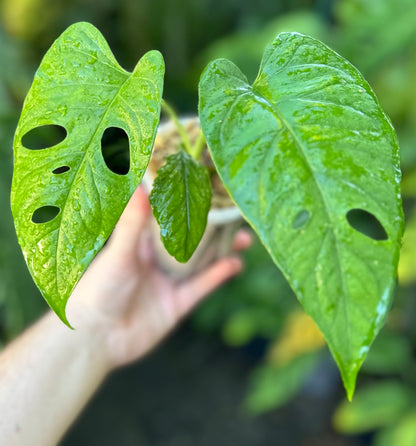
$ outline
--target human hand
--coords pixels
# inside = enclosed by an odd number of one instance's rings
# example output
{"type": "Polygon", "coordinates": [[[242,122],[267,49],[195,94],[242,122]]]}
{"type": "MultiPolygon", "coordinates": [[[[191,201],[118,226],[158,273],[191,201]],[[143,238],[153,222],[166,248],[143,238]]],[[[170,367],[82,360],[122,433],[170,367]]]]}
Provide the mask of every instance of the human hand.
{"type": "MultiPolygon", "coordinates": [[[[187,281],[178,283],[158,269],[153,259],[153,249],[146,227],[151,214],[148,198],[143,189],[139,187],[132,197],[115,228],[110,240],[91,264],[78,284],[68,302],[67,315],[70,322],[75,328],[88,326],[95,332],[103,333],[103,345],[110,369],[126,364],[141,357],[158,344],[197,303],[228,279],[237,274],[242,268],[241,260],[237,256],[226,257],[216,262],[205,270],[187,281]]],[[[233,251],[245,249],[251,244],[251,236],[247,231],[241,230],[236,235],[233,245],[233,251]]]]}

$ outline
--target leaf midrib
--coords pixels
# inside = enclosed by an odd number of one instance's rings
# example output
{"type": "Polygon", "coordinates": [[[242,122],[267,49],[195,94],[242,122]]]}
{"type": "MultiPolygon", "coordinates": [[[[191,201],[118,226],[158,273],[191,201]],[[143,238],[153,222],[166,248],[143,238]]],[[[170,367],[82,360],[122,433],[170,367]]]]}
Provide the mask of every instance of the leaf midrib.
{"type": "Polygon", "coordinates": [[[190,210],[189,197],[188,176],[188,172],[185,159],[186,155],[183,153],[181,153],[180,158],[180,160],[182,167],[184,181],[185,191],[185,196],[186,218],[186,226],[187,228],[185,232],[185,241],[184,245],[185,249],[185,257],[187,257],[188,241],[189,236],[190,232],[190,210]]]}
{"type": "Polygon", "coordinates": [[[338,245],[338,241],[333,229],[334,225],[328,209],[328,205],[323,191],[315,175],[315,171],[306,154],[302,143],[288,121],[280,111],[277,103],[272,102],[257,89],[252,85],[253,97],[257,100],[257,94],[260,98],[263,105],[266,102],[270,110],[275,117],[281,121],[281,125],[286,127],[292,138],[300,154],[309,170],[321,197],[324,209],[330,224],[331,231],[334,242],[336,263],[340,278],[342,293],[342,297],[344,304],[343,306],[348,334],[348,339],[350,339],[350,328],[348,312],[345,303],[346,296],[347,296],[345,283],[343,277],[343,271],[339,253],[340,249],[338,245]]]}
{"type": "MultiPolygon", "coordinates": [[[[120,86],[117,90],[112,100],[107,106],[90,139],[86,145],[85,153],[81,160],[74,176],[68,188],[68,192],[65,199],[63,208],[60,213],[61,217],[60,223],[63,221],[64,215],[67,209],[68,198],[71,194],[73,186],[79,176],[81,170],[83,166],[87,161],[88,155],[91,151],[92,143],[101,129],[102,124],[104,120],[107,116],[111,109],[115,101],[119,95],[125,85],[130,81],[132,76],[135,73],[129,73],[126,71],[127,76],[124,82],[120,86]]],[[[55,275],[56,286],[56,290],[59,291],[59,266],[61,263],[59,259],[61,239],[61,224],[58,228],[58,234],[56,246],[55,265],[56,277],[55,275]]]]}

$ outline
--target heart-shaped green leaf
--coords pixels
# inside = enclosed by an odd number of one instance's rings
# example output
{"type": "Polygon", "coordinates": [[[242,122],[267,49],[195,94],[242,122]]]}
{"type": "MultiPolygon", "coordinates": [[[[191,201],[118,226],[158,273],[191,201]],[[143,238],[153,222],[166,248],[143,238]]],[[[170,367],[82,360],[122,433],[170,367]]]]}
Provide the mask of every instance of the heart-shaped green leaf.
{"type": "Polygon", "coordinates": [[[211,185],[207,168],[182,151],[167,158],[166,164],[159,169],[150,197],[154,215],[160,226],[161,232],[161,238],[167,251],[180,262],[187,262],[194,252],[200,241],[205,229],[211,202],[211,185]]]}
{"type": "Polygon", "coordinates": [[[355,68],[332,50],[313,38],[295,33],[281,33],[266,50],[257,79],[251,86],[238,68],[227,60],[217,60],[210,64],[203,74],[200,83],[200,120],[216,166],[226,187],[285,275],[305,309],[314,319],[324,335],[340,369],[348,395],[352,396],[358,371],[374,338],[382,326],[390,303],[395,280],[403,222],[400,194],[400,178],[398,146],[394,131],[370,87],[355,68]],[[364,220],[371,228],[382,230],[372,238],[365,235],[366,228],[360,227],[364,220]]]}
{"type": "Polygon", "coordinates": [[[15,162],[11,198],[12,209],[18,238],[32,276],[48,303],[64,322],[68,323],[65,314],[66,302],[78,280],[110,234],[131,195],[140,182],[149,160],[159,119],[164,70],[163,59],[159,52],[153,51],[146,54],[139,62],[131,74],[119,66],[105,40],[96,28],[87,23],[77,23],[69,28],[56,40],[43,59],[27,96],[16,132],[14,144],[15,162]],[[121,129],[128,135],[130,155],[129,171],[124,175],[117,174],[108,168],[102,152],[101,139],[105,131],[112,126],[121,129]],[[52,132],[63,128],[65,132],[59,135],[52,132]]]}

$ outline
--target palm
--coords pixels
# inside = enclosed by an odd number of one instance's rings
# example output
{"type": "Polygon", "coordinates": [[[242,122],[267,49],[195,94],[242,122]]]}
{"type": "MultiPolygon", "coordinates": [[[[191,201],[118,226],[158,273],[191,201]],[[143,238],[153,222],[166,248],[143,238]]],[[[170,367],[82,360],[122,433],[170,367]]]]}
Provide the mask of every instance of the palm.
{"type": "MultiPolygon", "coordinates": [[[[176,282],[157,268],[153,260],[153,248],[149,242],[145,228],[150,212],[147,197],[142,190],[138,189],[127,206],[108,244],[92,263],[72,295],[68,305],[68,318],[76,323],[86,318],[93,318],[99,328],[106,331],[108,342],[109,359],[113,367],[122,365],[137,359],[153,348],[204,296],[241,269],[241,262],[236,258],[224,258],[197,276],[183,283],[176,282]],[[87,301],[81,302],[80,296],[88,296],[87,301]]],[[[250,245],[250,237],[245,233],[241,233],[235,240],[235,249],[242,249],[250,245]]]]}

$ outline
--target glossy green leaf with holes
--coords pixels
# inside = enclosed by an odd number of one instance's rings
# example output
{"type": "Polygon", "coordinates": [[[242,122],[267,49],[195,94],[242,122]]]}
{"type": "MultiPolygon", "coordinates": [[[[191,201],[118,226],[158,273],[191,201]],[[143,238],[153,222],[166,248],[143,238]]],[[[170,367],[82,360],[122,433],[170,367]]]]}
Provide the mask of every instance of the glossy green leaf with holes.
{"type": "Polygon", "coordinates": [[[373,92],[358,70],[336,53],[317,40],[297,33],[281,33],[265,51],[258,76],[252,86],[234,64],[224,59],[213,61],[203,73],[200,82],[200,119],[214,162],[227,189],[288,280],[307,313],[311,315],[321,330],[338,365],[349,397],[353,394],[357,374],[371,344],[383,323],[392,298],[403,226],[398,145],[395,133],[373,92]],[[372,217],[381,228],[381,236],[370,237],[349,222],[346,215],[352,210],[359,210],[372,217]]]}
{"type": "Polygon", "coordinates": [[[65,314],[66,303],[74,287],[89,264],[109,236],[129,199],[140,182],[149,160],[159,119],[165,62],[159,52],[152,51],[143,56],[132,73],[125,71],[117,62],[104,38],[96,28],[87,23],[77,23],[68,28],[54,43],[43,58],[26,99],[16,132],[14,144],[14,171],[11,196],[12,210],[19,242],[34,280],[48,303],[64,322],[69,324],[65,314]],[[130,149],[130,169],[125,175],[119,175],[108,168],[102,155],[101,140],[103,134],[108,127],[119,127],[128,134],[130,149]],[[56,139],[52,134],[50,146],[45,135],[36,139],[30,134],[43,127],[64,127],[67,137],[56,139]],[[54,212],[45,215],[43,211],[58,208],[58,213],[54,212]],[[44,147],[38,147],[43,140],[44,147]]]}
{"type": "Polygon", "coordinates": [[[184,263],[189,260],[199,243],[205,230],[211,203],[211,184],[207,168],[182,150],[178,153],[168,157],[165,164],[158,171],[150,197],[150,201],[154,215],[160,227],[161,239],[167,251],[180,262],[184,263]]]}

